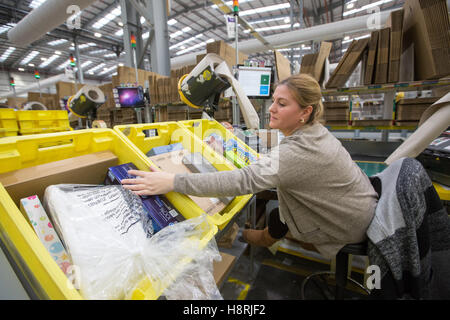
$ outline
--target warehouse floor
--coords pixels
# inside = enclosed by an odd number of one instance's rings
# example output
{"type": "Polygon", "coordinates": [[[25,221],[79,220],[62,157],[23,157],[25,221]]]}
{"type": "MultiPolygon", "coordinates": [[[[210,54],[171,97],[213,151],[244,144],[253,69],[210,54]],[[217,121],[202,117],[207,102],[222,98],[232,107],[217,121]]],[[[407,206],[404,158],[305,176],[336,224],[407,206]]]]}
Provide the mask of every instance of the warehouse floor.
{"type": "MultiPolygon", "coordinates": [[[[329,271],[331,267],[327,264],[321,263],[277,251],[275,255],[270,252],[267,248],[255,248],[254,253],[254,266],[252,272],[249,251],[240,256],[234,267],[230,273],[228,278],[222,286],[220,290],[224,300],[301,300],[301,293],[300,295],[302,281],[310,274],[319,271],[329,271]]],[[[305,288],[305,299],[321,300],[333,297],[333,280],[330,280],[328,287],[324,286],[324,281],[310,281],[305,288]],[[330,292],[326,292],[329,287],[330,292]]],[[[348,299],[367,299],[366,295],[361,293],[357,288],[349,285],[345,298],[348,299]]],[[[353,272],[351,277],[361,283],[363,275],[353,272]]]]}
{"type": "MultiPolygon", "coordinates": [[[[231,249],[227,249],[219,247],[219,251],[235,255],[238,260],[230,272],[227,279],[219,289],[224,300],[297,300],[301,299],[301,285],[303,280],[312,273],[319,271],[330,271],[330,264],[317,262],[312,259],[303,258],[279,251],[274,254],[267,248],[257,247],[250,248],[243,240],[241,236],[243,228],[242,220],[238,223],[241,227],[231,249]],[[253,270],[252,270],[250,250],[253,250],[253,270]]],[[[307,287],[305,287],[305,298],[310,299],[321,300],[334,295],[334,292],[327,292],[328,287],[333,291],[333,278],[326,287],[323,281],[310,281],[307,287]]],[[[346,294],[346,299],[364,299],[368,296],[363,294],[355,287],[349,284],[346,294]]],[[[352,278],[362,284],[363,278],[362,273],[352,272],[352,278]]]]}

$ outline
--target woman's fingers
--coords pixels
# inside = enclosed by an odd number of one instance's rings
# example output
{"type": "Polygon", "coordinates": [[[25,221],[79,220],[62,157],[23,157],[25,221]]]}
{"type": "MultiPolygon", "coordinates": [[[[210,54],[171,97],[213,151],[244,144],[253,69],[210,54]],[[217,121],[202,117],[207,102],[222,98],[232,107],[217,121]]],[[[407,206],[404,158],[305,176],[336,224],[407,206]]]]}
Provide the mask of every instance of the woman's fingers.
{"type": "Polygon", "coordinates": [[[121,183],[124,184],[143,184],[145,183],[145,179],[141,178],[136,178],[134,179],[125,179],[121,180],[121,183]]]}
{"type": "Polygon", "coordinates": [[[140,190],[144,190],[146,189],[146,185],[140,184],[131,184],[127,185],[123,185],[124,188],[129,190],[136,191],[140,190]]]}
{"type": "Polygon", "coordinates": [[[150,172],[138,170],[131,170],[127,171],[128,173],[128,174],[137,176],[142,177],[144,177],[150,172]]]}

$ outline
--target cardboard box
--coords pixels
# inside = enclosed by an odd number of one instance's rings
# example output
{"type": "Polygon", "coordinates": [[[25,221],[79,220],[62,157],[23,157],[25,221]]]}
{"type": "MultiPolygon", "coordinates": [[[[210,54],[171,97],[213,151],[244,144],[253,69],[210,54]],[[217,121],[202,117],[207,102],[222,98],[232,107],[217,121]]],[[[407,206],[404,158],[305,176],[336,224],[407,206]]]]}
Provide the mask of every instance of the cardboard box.
{"type": "Polygon", "coordinates": [[[306,73],[312,75],[320,83],[323,77],[323,72],[325,65],[325,61],[329,56],[332,47],[332,43],[328,42],[322,42],[318,53],[306,55],[303,56],[302,61],[300,73],[306,73]]]}
{"type": "MultiPolygon", "coordinates": [[[[224,59],[228,65],[231,71],[234,65],[236,65],[236,52],[235,48],[229,45],[225,41],[221,40],[219,41],[215,41],[207,44],[206,49],[207,53],[214,53],[218,55],[224,59]]],[[[248,59],[248,55],[244,54],[240,51],[238,52],[239,58],[239,64],[244,64],[245,60],[248,59]]]]}
{"type": "Polygon", "coordinates": [[[217,243],[218,246],[224,248],[228,248],[228,249],[232,248],[234,242],[236,238],[239,231],[239,226],[236,224],[238,223],[233,223],[233,224],[227,232],[227,233],[222,236],[217,243]]]}
{"type": "Polygon", "coordinates": [[[389,54],[390,34],[391,32],[389,27],[380,30],[379,37],[377,53],[377,62],[375,72],[375,79],[374,84],[383,84],[387,83],[388,78],[389,62],[389,54]]]}
{"type": "Polygon", "coordinates": [[[237,260],[235,256],[226,253],[220,252],[221,257],[221,261],[218,261],[214,260],[213,263],[213,275],[216,283],[219,288],[222,284],[223,284],[226,279],[229,272],[233,267],[237,260]]]}
{"type": "Polygon", "coordinates": [[[103,183],[109,167],[117,165],[118,159],[111,151],[102,151],[58,161],[56,161],[40,165],[21,169],[6,173],[0,174],[0,181],[18,207],[20,199],[30,196],[30,193],[35,194],[40,198],[43,199],[45,188],[50,185],[66,183],[71,184],[99,184],[103,183]]]}
{"type": "Polygon", "coordinates": [[[291,72],[290,61],[279,52],[276,49],[274,52],[275,58],[277,81],[280,82],[285,79],[291,76],[291,72]]]}
{"type": "Polygon", "coordinates": [[[403,45],[405,49],[409,48],[412,43],[414,44],[414,60],[415,80],[435,79],[444,77],[450,74],[450,27],[447,4],[446,0],[406,0],[404,4],[403,45]]]}
{"type": "Polygon", "coordinates": [[[364,38],[366,39],[354,40],[345,53],[326,85],[327,88],[332,88],[343,87],[361,60],[369,42],[369,38],[364,38]]]}
{"type": "Polygon", "coordinates": [[[402,52],[403,23],[404,9],[392,11],[387,22],[387,26],[391,28],[389,54],[388,83],[394,83],[399,81],[400,69],[400,60],[402,52]]]}
{"type": "Polygon", "coordinates": [[[364,83],[365,85],[369,85],[374,83],[374,80],[375,68],[377,51],[379,35],[379,30],[375,30],[370,33],[372,34],[371,35],[370,40],[368,46],[368,54],[366,62],[366,66],[364,78],[364,83]]]}

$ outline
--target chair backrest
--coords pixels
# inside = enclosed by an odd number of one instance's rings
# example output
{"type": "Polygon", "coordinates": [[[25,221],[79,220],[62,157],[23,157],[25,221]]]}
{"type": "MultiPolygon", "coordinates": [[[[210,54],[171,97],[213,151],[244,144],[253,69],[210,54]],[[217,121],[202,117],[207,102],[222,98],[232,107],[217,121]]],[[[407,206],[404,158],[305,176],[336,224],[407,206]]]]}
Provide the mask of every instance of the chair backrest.
{"type": "MultiPolygon", "coordinates": [[[[440,231],[434,227],[438,224],[449,223],[447,215],[427,173],[420,162],[412,158],[402,158],[394,162],[382,172],[372,177],[371,182],[380,194],[374,218],[367,231],[368,240],[368,254],[370,263],[380,266],[382,275],[389,274],[399,297],[408,294],[415,298],[422,298],[426,296],[426,285],[431,277],[431,236],[433,230],[440,231]]],[[[442,239],[450,249],[450,224],[447,235],[441,234],[442,239]]]]}

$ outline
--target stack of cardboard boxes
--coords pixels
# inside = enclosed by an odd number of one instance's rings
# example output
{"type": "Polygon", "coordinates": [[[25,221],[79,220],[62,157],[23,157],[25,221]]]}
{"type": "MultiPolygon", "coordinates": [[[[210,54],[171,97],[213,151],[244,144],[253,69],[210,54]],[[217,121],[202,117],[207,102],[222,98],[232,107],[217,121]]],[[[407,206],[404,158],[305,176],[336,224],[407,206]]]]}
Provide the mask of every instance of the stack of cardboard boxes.
{"type": "Polygon", "coordinates": [[[332,126],[345,126],[349,124],[348,119],[349,121],[349,103],[346,101],[329,101],[324,103],[324,115],[325,125],[332,126]]]}
{"type": "Polygon", "coordinates": [[[403,99],[399,100],[397,104],[396,113],[396,119],[395,124],[399,126],[413,126],[418,125],[420,119],[424,111],[439,99],[435,97],[430,98],[425,98],[403,99]]]}
{"type": "Polygon", "coordinates": [[[332,47],[332,43],[328,42],[322,42],[318,53],[308,54],[309,55],[304,55],[302,59],[300,73],[306,73],[311,75],[320,83],[323,78],[323,73],[326,59],[328,58],[332,47]]]}

